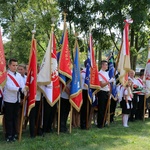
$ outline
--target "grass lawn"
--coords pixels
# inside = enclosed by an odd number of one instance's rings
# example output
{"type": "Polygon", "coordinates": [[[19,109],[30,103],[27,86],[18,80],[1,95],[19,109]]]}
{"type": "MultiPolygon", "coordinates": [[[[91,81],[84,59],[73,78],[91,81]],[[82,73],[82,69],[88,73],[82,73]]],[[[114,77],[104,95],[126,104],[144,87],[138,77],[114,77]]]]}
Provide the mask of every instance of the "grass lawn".
{"type": "Polygon", "coordinates": [[[134,150],[149,150],[150,148],[150,119],[145,118],[147,119],[145,121],[141,121],[129,122],[129,128],[126,128],[122,127],[121,115],[117,117],[115,123],[112,124],[108,127],[102,128],[104,129],[99,129],[94,125],[88,130],[83,130],[76,128],[77,129],[72,129],[72,133],[71,134],[67,133],[60,133],[60,135],[57,135],[57,132],[52,133],[48,133],[43,137],[37,137],[33,139],[30,139],[29,134],[29,130],[24,131],[22,137],[22,141],[19,143],[18,141],[11,143],[5,143],[4,138],[2,130],[2,126],[0,124],[0,150],[54,150],[134,150]]]}

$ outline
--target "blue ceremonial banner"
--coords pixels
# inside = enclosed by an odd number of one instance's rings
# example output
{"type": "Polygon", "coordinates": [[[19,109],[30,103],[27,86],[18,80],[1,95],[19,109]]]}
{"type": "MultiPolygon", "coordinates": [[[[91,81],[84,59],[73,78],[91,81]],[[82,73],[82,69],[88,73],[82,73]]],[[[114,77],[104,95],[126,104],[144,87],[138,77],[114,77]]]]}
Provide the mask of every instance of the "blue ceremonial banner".
{"type": "Polygon", "coordinates": [[[82,96],[81,81],[80,72],[79,57],[79,52],[77,40],[76,39],[75,48],[75,54],[73,68],[72,79],[71,83],[70,96],[70,102],[75,109],[79,112],[82,104],[82,96]]]}
{"type": "Polygon", "coordinates": [[[93,47],[92,36],[90,32],[89,42],[88,53],[88,57],[86,61],[86,68],[85,83],[86,88],[87,86],[88,92],[88,97],[91,103],[94,103],[94,98],[93,98],[96,93],[100,90],[100,84],[98,76],[98,70],[97,65],[95,60],[95,56],[93,47]]]}
{"type": "MultiPolygon", "coordinates": [[[[115,77],[114,72],[115,74],[115,68],[114,64],[115,66],[114,57],[112,53],[108,61],[109,75],[110,79],[111,78],[115,77]]],[[[111,93],[113,97],[114,98],[115,98],[117,94],[116,83],[112,83],[110,84],[111,88],[111,93]]]]}
{"type": "Polygon", "coordinates": [[[91,65],[91,61],[89,55],[90,57],[90,48],[88,48],[88,57],[86,61],[86,69],[85,80],[84,85],[87,87],[88,91],[88,97],[91,103],[92,103],[93,96],[92,93],[92,89],[90,87],[90,73],[91,65]]]}

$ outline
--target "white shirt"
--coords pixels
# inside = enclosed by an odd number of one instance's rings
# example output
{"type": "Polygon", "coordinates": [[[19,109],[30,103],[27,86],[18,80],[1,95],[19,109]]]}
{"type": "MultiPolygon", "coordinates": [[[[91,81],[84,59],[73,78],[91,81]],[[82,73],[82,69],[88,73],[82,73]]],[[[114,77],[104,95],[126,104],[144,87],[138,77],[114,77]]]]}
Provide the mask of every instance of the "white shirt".
{"type": "MultiPolygon", "coordinates": [[[[70,98],[70,95],[67,95],[69,94],[64,91],[66,90],[62,91],[62,87],[61,85],[61,89],[62,93],[61,91],[61,98],[68,99],[70,98]]],[[[70,90],[70,84],[71,83],[67,84],[67,86],[70,90]]]]}
{"type": "MultiPolygon", "coordinates": [[[[99,71],[99,81],[101,81],[102,83],[105,83],[108,82],[110,78],[109,78],[108,72],[101,70],[99,71]],[[105,77],[105,79],[100,74],[102,74],[105,77]],[[105,80],[106,79],[106,80],[105,80]]],[[[100,90],[102,90],[102,91],[110,91],[110,89],[108,85],[105,86],[105,87],[101,87],[101,89],[100,90]]]]}
{"type": "Polygon", "coordinates": [[[122,101],[123,96],[124,88],[122,85],[118,85],[120,86],[117,86],[117,93],[119,103],[121,101],[122,101]]]}
{"type": "Polygon", "coordinates": [[[132,81],[133,85],[138,85],[138,82],[136,78],[127,77],[129,78],[127,79],[130,79],[132,81]]]}
{"type": "MultiPolygon", "coordinates": [[[[137,81],[137,85],[141,88],[145,89],[145,85],[142,79],[140,78],[138,78],[137,81]]],[[[146,94],[142,92],[137,95],[144,95],[146,94]]]]}
{"type": "Polygon", "coordinates": [[[41,92],[38,88],[36,94],[36,101],[40,101],[41,99],[41,92]]]}
{"type": "Polygon", "coordinates": [[[23,81],[22,77],[20,73],[16,72],[16,74],[15,76],[13,71],[12,73],[9,69],[8,73],[16,80],[20,87],[17,87],[10,77],[7,75],[7,79],[6,83],[4,87],[3,100],[6,102],[12,103],[16,103],[19,97],[20,100],[20,96],[18,96],[18,92],[19,88],[23,88],[22,89],[26,86],[25,85],[23,81]]]}
{"type": "Polygon", "coordinates": [[[129,94],[127,89],[125,89],[124,94],[125,95],[127,96],[127,100],[132,101],[133,94],[132,96],[131,91],[131,89],[129,94]]]}
{"type": "Polygon", "coordinates": [[[87,90],[87,87],[84,85],[85,81],[86,69],[85,67],[81,72],[81,88],[85,90],[87,90]]]}
{"type": "Polygon", "coordinates": [[[0,87],[0,99],[3,95],[3,90],[1,86],[0,87]]]}
{"type": "Polygon", "coordinates": [[[27,76],[25,75],[23,76],[22,76],[24,83],[25,84],[26,84],[27,76]]]}
{"type": "Polygon", "coordinates": [[[142,88],[144,88],[144,84],[142,79],[140,78],[138,78],[137,81],[137,85],[142,88]]]}

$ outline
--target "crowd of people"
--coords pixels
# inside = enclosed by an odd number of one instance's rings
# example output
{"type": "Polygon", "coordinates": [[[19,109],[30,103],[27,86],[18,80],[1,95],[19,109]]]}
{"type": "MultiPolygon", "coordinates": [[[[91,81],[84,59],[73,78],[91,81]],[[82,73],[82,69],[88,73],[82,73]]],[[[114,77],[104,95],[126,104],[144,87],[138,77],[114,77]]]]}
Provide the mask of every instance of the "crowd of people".
{"type": "MultiPolygon", "coordinates": [[[[110,114],[110,122],[114,122],[115,110],[118,102],[122,109],[122,115],[123,127],[128,127],[128,121],[143,120],[145,108],[144,106],[144,102],[145,88],[143,80],[144,73],[144,69],[141,70],[139,78],[135,78],[135,70],[130,70],[128,74],[128,81],[125,86],[124,86],[119,83],[117,85],[117,99],[111,98],[111,91],[110,84],[115,82],[115,78],[109,78],[108,71],[108,62],[104,60],[105,61],[101,61],[101,69],[98,74],[99,76],[100,87],[100,91],[94,97],[97,101],[96,107],[91,104],[88,98],[88,90],[84,83],[86,75],[86,69],[87,61],[83,62],[85,67],[81,71],[81,86],[82,88],[83,102],[79,113],[74,108],[73,112],[72,127],[79,127],[83,130],[85,129],[89,129],[91,121],[91,113],[94,106],[94,111],[96,110],[97,114],[96,121],[94,120],[98,128],[104,128],[106,124],[107,118],[110,114]],[[108,107],[110,107],[110,111],[108,115],[108,108],[108,107]]],[[[22,107],[22,101],[26,92],[25,87],[26,80],[27,66],[23,64],[18,65],[17,59],[10,59],[8,64],[7,79],[4,89],[0,89],[0,104],[2,107],[2,112],[4,115],[4,121],[3,125],[5,130],[5,138],[7,142],[11,142],[17,140],[20,128],[20,122],[22,107]]],[[[45,133],[53,132],[57,121],[57,114],[58,106],[57,102],[52,108],[49,104],[46,99],[41,92],[37,86],[37,91],[35,107],[31,111],[28,117],[26,117],[26,106],[24,109],[24,119],[23,126],[25,129],[29,121],[29,125],[30,137],[33,138],[37,135],[44,136],[45,133]]],[[[69,95],[70,97],[70,83],[68,83],[64,91],[61,92],[60,105],[60,132],[64,132],[64,133],[68,131],[67,126],[67,122],[69,114],[70,108],[69,95]]],[[[39,73],[39,65],[37,69],[39,73]]]]}

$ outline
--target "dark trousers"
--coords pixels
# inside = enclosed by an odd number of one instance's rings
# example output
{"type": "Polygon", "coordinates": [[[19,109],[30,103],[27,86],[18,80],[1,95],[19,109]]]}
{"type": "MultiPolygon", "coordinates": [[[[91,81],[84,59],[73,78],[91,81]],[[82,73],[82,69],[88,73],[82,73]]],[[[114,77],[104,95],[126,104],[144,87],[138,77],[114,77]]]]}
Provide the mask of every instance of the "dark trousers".
{"type": "Polygon", "coordinates": [[[6,137],[10,136],[11,137],[17,134],[18,117],[18,115],[20,103],[17,102],[15,103],[4,102],[5,111],[4,116],[5,120],[6,136],[6,137]]]}
{"type": "Polygon", "coordinates": [[[0,114],[2,114],[2,102],[3,98],[1,96],[0,98],[0,114]]]}
{"type": "Polygon", "coordinates": [[[80,125],[81,129],[86,129],[86,124],[88,123],[87,121],[88,119],[86,118],[90,116],[87,115],[87,111],[91,112],[90,111],[91,105],[89,100],[88,97],[88,91],[86,90],[82,90],[83,101],[80,111],[80,125]],[[89,106],[89,110],[87,110],[87,103],[89,106]]]}
{"type": "Polygon", "coordinates": [[[139,99],[139,102],[137,104],[136,119],[142,120],[143,118],[144,113],[143,115],[144,111],[144,95],[138,95],[139,99]]]}
{"type": "Polygon", "coordinates": [[[114,121],[114,117],[117,104],[117,100],[116,102],[112,97],[111,99],[110,112],[110,122],[113,122],[114,121]]]}
{"type": "Polygon", "coordinates": [[[60,107],[60,131],[65,132],[67,131],[67,119],[69,114],[70,108],[70,104],[69,99],[67,99],[61,98],[60,107]]]}
{"type": "Polygon", "coordinates": [[[99,91],[97,95],[98,97],[98,111],[97,126],[99,127],[103,127],[103,123],[106,109],[107,104],[109,96],[109,92],[103,91],[99,91]]]}
{"type": "Polygon", "coordinates": [[[40,125],[40,119],[38,120],[38,115],[39,111],[40,101],[36,101],[35,103],[35,107],[32,108],[30,112],[29,119],[29,124],[30,136],[33,137],[35,136],[35,126],[37,129],[37,133],[39,131],[40,125]],[[38,123],[36,122],[38,121],[38,123]]]}
{"type": "Polygon", "coordinates": [[[43,98],[44,102],[44,110],[43,125],[43,131],[46,132],[51,132],[52,130],[52,124],[54,120],[55,115],[57,107],[57,104],[55,104],[52,108],[45,98],[43,98]]]}
{"type": "Polygon", "coordinates": [[[133,94],[132,105],[133,103],[133,108],[131,109],[131,113],[129,119],[130,121],[134,121],[132,120],[136,119],[137,105],[138,107],[137,97],[138,95],[137,94],[133,94]]]}

